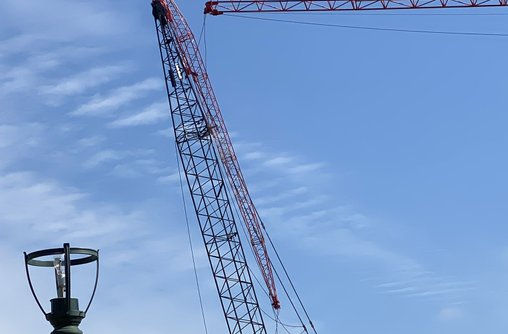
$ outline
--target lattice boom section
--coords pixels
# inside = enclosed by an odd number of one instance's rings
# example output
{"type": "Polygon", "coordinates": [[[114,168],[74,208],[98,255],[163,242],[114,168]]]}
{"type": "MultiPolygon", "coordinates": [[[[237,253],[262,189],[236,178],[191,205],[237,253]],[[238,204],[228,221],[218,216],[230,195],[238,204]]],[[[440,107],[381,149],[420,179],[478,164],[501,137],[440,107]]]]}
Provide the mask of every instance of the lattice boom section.
{"type": "Polygon", "coordinates": [[[439,8],[485,7],[508,6],[508,0],[425,0],[421,1],[417,0],[376,0],[372,1],[358,0],[314,0],[310,1],[298,0],[278,1],[270,0],[248,1],[228,1],[210,1],[205,4],[204,14],[219,15],[225,13],[242,13],[265,12],[292,12],[315,11],[343,11],[366,10],[398,9],[439,8]]]}
{"type": "Polygon", "coordinates": [[[266,247],[260,219],[250,196],[228,133],[217,101],[193,35],[184,18],[173,0],[167,0],[167,5],[172,15],[172,19],[170,23],[178,41],[177,47],[183,56],[182,63],[185,71],[192,80],[196,91],[196,97],[203,109],[215,147],[223,164],[225,172],[249,235],[254,256],[262,274],[272,300],[272,306],[278,310],[280,306],[277,295],[276,287],[271,265],[266,247]]]}
{"type": "Polygon", "coordinates": [[[186,66],[185,60],[177,47],[173,33],[169,25],[163,25],[156,19],[157,32],[170,108],[178,150],[198,220],[216,285],[229,330],[231,334],[267,334],[249,271],[247,266],[224,181],[219,164],[218,157],[212,144],[212,138],[203,111],[188,73],[183,70],[186,66]]]}

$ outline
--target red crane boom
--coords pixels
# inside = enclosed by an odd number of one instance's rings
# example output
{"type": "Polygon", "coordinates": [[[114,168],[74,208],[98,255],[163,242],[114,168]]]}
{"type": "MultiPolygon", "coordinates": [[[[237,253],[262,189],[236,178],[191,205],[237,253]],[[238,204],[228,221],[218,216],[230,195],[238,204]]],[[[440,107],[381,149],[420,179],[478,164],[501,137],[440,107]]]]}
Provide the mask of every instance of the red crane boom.
{"type": "Polygon", "coordinates": [[[248,233],[255,258],[261,272],[269,293],[272,305],[276,309],[280,309],[280,303],[277,295],[275,281],[263,233],[261,221],[249,193],[237,159],[236,155],[216,98],[196,42],[192,32],[181,12],[173,0],[155,0],[154,3],[158,3],[165,8],[166,20],[175,35],[176,45],[182,58],[183,68],[186,74],[193,81],[199,103],[203,108],[208,130],[213,139],[214,147],[218,152],[230,185],[248,233]]]}
{"type": "Polygon", "coordinates": [[[380,10],[387,9],[425,9],[448,8],[462,8],[493,7],[508,6],[508,0],[401,0],[288,0],[284,1],[280,0],[240,0],[234,1],[225,0],[221,1],[209,1],[205,3],[204,14],[219,15],[226,13],[244,13],[267,12],[300,12],[311,11],[315,12],[332,11],[380,10]]]}
{"type": "MultiPolygon", "coordinates": [[[[280,305],[273,273],[279,277],[269,258],[265,241],[264,227],[251,198],[242,173],[195,38],[185,19],[174,0],[151,0],[169,105],[177,147],[191,196],[219,296],[230,334],[267,334],[260,308],[238,233],[228,191],[223,176],[225,174],[246,228],[253,253],[264,280],[274,309],[279,309],[280,305]]],[[[329,11],[342,11],[402,9],[490,7],[508,6],[508,0],[284,0],[221,0],[206,2],[204,14],[218,15],[229,13],[329,11]]],[[[304,308],[300,302],[314,333],[317,333],[304,308]]],[[[304,333],[309,332],[298,314],[304,333]]],[[[286,289],[281,285],[289,298],[286,289]]]]}

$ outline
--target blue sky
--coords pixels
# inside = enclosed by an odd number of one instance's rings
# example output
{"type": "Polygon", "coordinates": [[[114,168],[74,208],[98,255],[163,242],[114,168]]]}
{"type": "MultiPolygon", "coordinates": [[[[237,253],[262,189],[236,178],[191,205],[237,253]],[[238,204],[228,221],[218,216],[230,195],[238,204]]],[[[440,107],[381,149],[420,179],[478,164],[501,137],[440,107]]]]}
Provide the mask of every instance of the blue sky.
{"type": "MultiPolygon", "coordinates": [[[[508,247],[506,226],[508,189],[506,146],[508,141],[506,38],[378,32],[259,21],[222,16],[206,19],[206,60],[212,82],[255,202],[291,273],[319,333],[499,334],[508,330],[508,247]]],[[[101,280],[95,301],[81,327],[87,333],[121,332],[126,333],[203,333],[187,236],[174,147],[149,1],[70,1],[23,2],[5,0],[0,3],[0,155],[1,283],[0,332],[50,332],[50,328],[32,300],[24,277],[22,252],[58,246],[67,241],[76,246],[102,249],[101,280]]],[[[484,10],[396,12],[389,14],[300,14],[275,18],[349,25],[428,30],[508,33],[506,18],[506,8],[484,10]]],[[[195,222],[189,211],[209,332],[225,332],[225,327],[195,222]]],[[[179,3],[197,36],[203,23],[201,2],[179,3]]]]}

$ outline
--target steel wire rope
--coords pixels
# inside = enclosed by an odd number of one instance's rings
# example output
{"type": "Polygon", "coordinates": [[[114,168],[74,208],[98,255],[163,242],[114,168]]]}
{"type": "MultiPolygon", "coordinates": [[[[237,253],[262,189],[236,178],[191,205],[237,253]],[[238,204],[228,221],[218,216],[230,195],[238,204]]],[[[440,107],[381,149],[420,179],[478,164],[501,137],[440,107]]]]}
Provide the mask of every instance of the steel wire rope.
{"type": "MultiPolygon", "coordinates": [[[[279,320],[278,322],[279,318],[277,316],[275,311],[274,309],[274,314],[276,315],[275,318],[276,318],[275,323],[275,334],[278,334],[279,328],[279,320]]],[[[287,331],[285,332],[291,333],[284,327],[283,328],[287,331]]]]}
{"type": "MultiPolygon", "coordinates": [[[[317,332],[307,310],[303,304],[302,300],[299,295],[293,282],[282,260],[276,247],[266,229],[265,224],[261,218],[257,209],[258,208],[254,208],[256,211],[256,215],[258,216],[261,223],[261,227],[265,233],[266,236],[279,262],[285,275],[288,280],[300,306],[305,314],[306,318],[315,334],[317,334],[317,332]]],[[[285,291],[285,287],[277,271],[274,270],[277,277],[285,291]]]]}
{"type": "Polygon", "coordinates": [[[207,15],[204,14],[203,29],[204,48],[204,64],[206,70],[207,68],[207,35],[206,19],[207,15]]]}
{"type": "Polygon", "coordinates": [[[203,41],[204,46],[203,48],[204,56],[204,60],[205,70],[207,67],[207,44],[206,29],[207,29],[206,25],[207,17],[208,15],[205,14],[203,18],[202,28],[201,29],[197,44],[199,49],[202,39],[203,41]]]}
{"type": "MultiPolygon", "coordinates": [[[[272,317],[261,307],[260,306],[260,310],[269,318],[273,321],[277,323],[277,322],[281,324],[283,327],[299,328],[303,328],[303,326],[299,325],[292,325],[284,323],[280,320],[280,318],[277,313],[277,311],[272,308],[273,314],[274,312],[274,317],[272,317]]],[[[251,269],[249,266],[249,271],[256,281],[256,282],[261,289],[265,294],[269,298],[269,294],[257,276],[251,269]]],[[[245,238],[247,235],[244,227],[242,227],[244,234],[245,238]]],[[[290,332],[285,328],[286,332],[290,333],[290,332]]]]}
{"type": "MultiPolygon", "coordinates": [[[[264,224],[259,215],[257,208],[253,207],[260,220],[263,229],[266,233],[272,247],[276,253],[279,262],[282,266],[285,274],[289,281],[293,290],[294,291],[303,310],[315,334],[318,334],[300,298],[278,253],[275,248],[273,243],[267,232],[264,224]]],[[[273,270],[275,273],[279,282],[283,288],[288,299],[295,313],[300,321],[301,326],[287,325],[291,327],[299,327],[303,328],[302,333],[308,333],[307,329],[285,286],[272,262],[269,260],[273,270]]],[[[207,67],[207,63],[206,59],[207,55],[206,30],[206,13],[204,16],[203,24],[199,39],[199,44],[201,41],[201,36],[203,34],[205,59],[205,70],[207,67]]],[[[251,274],[262,288],[263,292],[270,297],[269,293],[264,288],[252,271],[249,266],[247,266],[249,271],[251,274]]],[[[241,220],[237,201],[232,201],[234,210],[238,219],[241,220]]],[[[246,239],[249,240],[244,224],[240,224],[242,230],[246,239]]],[[[229,182],[224,182],[227,189],[232,192],[229,182]]],[[[224,166],[219,163],[219,167],[224,174],[224,166]]],[[[249,242],[250,247],[252,252],[255,252],[253,245],[249,242]]],[[[280,320],[281,326],[285,326],[280,320]]],[[[266,314],[267,313],[263,311],[259,305],[262,312],[266,314]]]]}
{"type": "MultiPolygon", "coordinates": [[[[304,323],[294,303],[281,278],[280,277],[278,272],[274,266],[272,265],[273,270],[287,297],[303,327],[305,332],[308,333],[308,332],[304,323]]],[[[316,334],[318,334],[317,333],[312,323],[309,318],[307,313],[298,295],[297,296],[301,306],[303,309],[306,315],[311,326],[316,334]]],[[[292,282],[290,281],[293,291],[297,294],[292,282]]],[[[277,255],[278,259],[282,266],[283,266],[282,262],[279,256],[277,255]]],[[[286,270],[284,268],[284,271],[289,280],[289,276],[286,270]]],[[[268,237],[268,233],[267,235],[265,229],[265,233],[268,237]]],[[[272,247],[273,249],[273,245],[272,243],[272,247]]]]}
{"type": "MultiPolygon", "coordinates": [[[[201,32],[199,37],[198,48],[200,44],[203,35],[205,62],[204,60],[205,71],[207,68],[207,63],[206,59],[207,55],[206,25],[206,19],[207,15],[204,15],[203,23],[201,32]]],[[[249,266],[247,264],[247,268],[250,274],[255,280],[258,285],[266,296],[270,297],[269,293],[249,266]]],[[[241,217],[239,213],[239,209],[235,200],[231,202],[233,203],[232,207],[236,216],[237,221],[241,221],[241,217]]],[[[246,230],[244,224],[239,224],[246,240],[249,240],[249,238],[246,230]]],[[[224,182],[225,186],[231,194],[232,190],[228,182],[224,182]]],[[[223,165],[219,163],[219,168],[224,175],[225,172],[223,165]]],[[[258,306],[262,313],[267,314],[261,307],[258,302],[258,306]]],[[[252,252],[255,252],[253,245],[249,242],[250,247],[252,252]]],[[[251,301],[255,300],[250,295],[251,301]]],[[[275,320],[270,317],[270,319],[275,320]]]]}
{"type": "MultiPolygon", "coordinates": [[[[396,32],[409,33],[432,34],[451,35],[474,36],[507,37],[508,37],[508,34],[504,33],[460,32],[447,31],[429,30],[403,29],[395,28],[387,28],[364,26],[343,25],[312,22],[266,18],[262,18],[243,15],[239,16],[225,13],[222,15],[255,20],[268,21],[285,23],[307,25],[331,27],[349,29],[369,30],[376,31],[396,32]]],[[[272,240],[266,230],[264,223],[261,221],[263,229],[276,255],[278,260],[281,265],[288,280],[313,330],[317,334],[316,330],[291,279],[281,259],[277,250],[274,245],[272,240]]],[[[480,14],[462,14],[458,13],[440,14],[387,14],[374,14],[366,13],[362,15],[405,15],[409,16],[414,15],[447,15],[449,16],[458,15],[497,16],[504,16],[504,13],[480,14]]],[[[288,294],[275,268],[273,268],[279,281],[283,287],[287,296],[288,294]]],[[[291,298],[288,296],[288,297],[292,304],[291,298]]],[[[260,217],[256,210],[258,217],[260,217]]]]}
{"type": "MultiPolygon", "coordinates": [[[[276,323],[276,325],[279,324],[284,327],[285,331],[289,334],[291,334],[291,333],[287,328],[287,327],[292,328],[305,328],[305,326],[299,325],[293,325],[287,324],[281,321],[279,315],[278,317],[278,313],[281,311],[277,311],[272,308],[274,315],[273,317],[260,306],[260,311],[264,314],[270,319],[276,323]]],[[[261,282],[254,272],[252,271],[250,267],[249,266],[249,271],[254,278],[256,282],[261,289],[265,294],[269,298],[269,294],[267,290],[266,290],[261,282]]],[[[244,234],[245,238],[247,235],[244,227],[242,227],[244,234]]]]}
{"type": "MultiPolygon", "coordinates": [[[[298,328],[305,328],[305,326],[299,325],[292,325],[284,323],[280,320],[278,313],[281,311],[277,311],[272,308],[273,314],[274,312],[274,317],[271,317],[260,305],[260,309],[263,314],[264,314],[270,319],[276,323],[276,327],[279,324],[284,327],[284,328],[288,334],[292,333],[285,327],[298,328]]],[[[269,293],[265,287],[263,285],[260,280],[250,267],[248,267],[249,273],[250,271],[252,278],[253,276],[257,284],[267,297],[270,297],[269,293]]],[[[248,241],[248,236],[244,226],[241,223],[241,226],[244,236],[248,241]]],[[[234,209],[237,216],[239,215],[237,207],[235,205],[234,209]]],[[[277,333],[277,328],[276,331],[277,333]]]]}
{"type": "Polygon", "coordinates": [[[367,26],[343,25],[337,24],[302,21],[267,18],[263,18],[244,15],[234,15],[225,13],[221,15],[232,17],[255,20],[266,21],[295,24],[327,27],[349,29],[363,30],[378,31],[389,32],[412,33],[426,34],[447,35],[472,36],[493,37],[508,37],[508,33],[492,33],[472,32],[450,31],[428,30],[393,28],[387,28],[367,26]]]}
{"type": "Polygon", "coordinates": [[[185,216],[188,239],[190,248],[193,265],[195,279],[202,317],[205,333],[208,334],[207,324],[204,309],[201,291],[198,277],[194,250],[191,236],[189,220],[188,215],[183,186],[182,174],[180,166],[180,161],[178,158],[178,148],[175,140],[175,148],[177,164],[178,168],[179,180],[185,216]]]}
{"type": "Polygon", "coordinates": [[[206,23],[206,17],[208,16],[204,15],[201,29],[200,34],[198,38],[198,41],[197,44],[199,48],[200,46],[204,32],[206,23]]]}
{"type": "MultiPolygon", "coordinates": [[[[285,267],[282,262],[282,260],[275,248],[275,247],[271,239],[266,230],[265,225],[262,220],[257,210],[254,206],[255,213],[259,217],[261,225],[270,242],[270,243],[276,254],[277,258],[283,269],[285,274],[289,281],[291,285],[292,289],[296,295],[301,306],[304,311],[308,321],[314,331],[315,334],[317,334],[317,332],[297,292],[285,267]]],[[[293,301],[277,271],[270,260],[270,262],[272,269],[275,273],[277,278],[285,293],[295,313],[301,324],[302,325],[297,327],[302,327],[305,333],[308,333],[307,329],[293,301]]],[[[237,217],[240,221],[242,220],[240,217],[238,205],[234,200],[232,206],[237,217]]],[[[246,239],[246,240],[250,240],[245,229],[244,224],[240,224],[242,230],[246,239]]],[[[225,182],[226,187],[231,193],[232,190],[229,182],[225,182]]],[[[222,164],[219,164],[219,168],[225,173],[222,164]]],[[[253,252],[255,251],[252,244],[249,242],[250,247],[253,252]]],[[[249,266],[249,271],[252,275],[253,273],[249,266]]],[[[259,281],[255,275],[253,275],[255,280],[259,281]]]]}
{"type": "MultiPolygon", "coordinates": [[[[272,308],[273,314],[274,312],[274,317],[271,317],[260,305],[260,309],[263,314],[264,314],[270,319],[276,323],[276,327],[280,323],[284,328],[288,334],[292,333],[285,328],[286,327],[301,328],[303,327],[300,325],[294,325],[284,324],[276,314],[276,311],[272,308]]],[[[265,294],[268,298],[269,296],[269,292],[265,288],[259,279],[256,275],[251,269],[249,266],[248,269],[251,274],[254,278],[257,284],[265,294]]],[[[242,229],[244,233],[244,236],[247,237],[247,235],[244,227],[242,225],[242,229]]],[[[236,212],[236,207],[235,210],[236,212]]],[[[276,331],[277,333],[277,328],[276,331]]]]}
{"type": "Polygon", "coordinates": [[[289,15],[322,16],[329,15],[352,16],[404,16],[408,17],[417,16],[473,16],[483,17],[488,16],[508,16],[508,13],[413,13],[408,12],[404,13],[384,13],[380,12],[374,13],[370,12],[370,13],[358,11],[353,12],[351,11],[346,12],[344,11],[335,11],[333,12],[284,12],[285,15],[289,15]]]}
{"type": "Polygon", "coordinates": [[[300,328],[305,329],[305,326],[299,325],[292,325],[285,323],[280,320],[280,310],[276,310],[272,309],[274,314],[274,320],[282,326],[286,331],[287,332],[289,332],[290,331],[286,328],[300,328]]]}
{"type": "MultiPolygon", "coordinates": [[[[274,317],[271,317],[264,309],[260,307],[260,310],[269,318],[273,321],[276,322],[280,323],[281,325],[285,327],[298,328],[302,328],[305,326],[299,325],[293,325],[287,324],[281,321],[279,316],[277,314],[276,309],[275,311],[272,307],[273,314],[274,312],[274,317]]],[[[249,271],[254,278],[257,284],[265,294],[268,298],[269,297],[269,293],[265,287],[263,285],[257,276],[252,270],[250,267],[248,267],[249,271]]],[[[242,225],[242,229],[245,237],[248,238],[244,227],[242,225]]],[[[289,333],[290,333],[287,329],[285,330],[289,333]]],[[[235,210],[236,212],[236,207],[235,210]]]]}
{"type": "MultiPolygon", "coordinates": [[[[273,317],[260,306],[259,309],[260,307],[261,312],[267,316],[268,318],[276,323],[276,333],[277,331],[277,327],[279,323],[285,330],[288,334],[292,334],[291,333],[287,328],[287,327],[294,328],[304,328],[304,326],[300,325],[290,325],[282,322],[276,311],[272,308],[274,315],[273,317]]],[[[249,270],[251,274],[255,279],[259,287],[260,287],[267,297],[269,297],[269,294],[260,281],[256,276],[254,272],[249,268],[249,270]]]]}
{"type": "MultiPolygon", "coordinates": [[[[297,298],[301,308],[302,308],[309,323],[315,334],[317,334],[317,331],[301,299],[285,266],[271,238],[266,229],[265,225],[260,216],[256,207],[255,209],[257,214],[260,219],[261,225],[274,252],[283,270],[285,275],[289,282],[294,293],[297,298]]],[[[275,271],[277,278],[281,281],[277,272],[275,271]]],[[[283,284],[281,285],[285,288],[283,284]]]]}
{"type": "MultiPolygon", "coordinates": [[[[295,313],[300,321],[301,325],[288,325],[294,327],[299,327],[303,328],[304,332],[308,333],[305,325],[285,286],[283,282],[278,274],[277,270],[270,261],[272,268],[275,273],[277,278],[283,289],[295,313]]],[[[248,265],[248,270],[257,282],[262,289],[264,293],[270,296],[268,292],[264,288],[256,276],[248,265]]],[[[239,220],[240,221],[242,220],[239,212],[238,203],[232,200],[234,212],[239,220]]],[[[245,238],[249,241],[249,237],[245,228],[244,224],[238,224],[240,225],[245,238]]],[[[262,221],[256,208],[254,208],[257,216],[258,216],[262,225],[263,229],[266,234],[266,230],[263,222],[262,221]]],[[[232,191],[231,186],[228,181],[224,183],[226,187],[231,194],[232,191]]],[[[224,168],[220,163],[219,167],[223,173],[225,173],[224,168]]],[[[255,252],[253,245],[249,242],[250,247],[252,252],[255,252]]],[[[315,333],[317,334],[310,319],[308,319],[315,333]]],[[[277,253],[278,260],[282,265],[281,259],[277,253]]],[[[266,314],[266,312],[260,307],[262,313],[266,314]]],[[[275,249],[270,239],[271,247],[275,249]]],[[[287,277],[290,277],[285,269],[284,268],[287,277]]],[[[294,285],[290,281],[292,287],[294,291],[294,285]]],[[[300,303],[301,304],[300,298],[298,298],[300,303]]],[[[308,316],[307,312],[304,313],[309,317],[308,316]]],[[[273,318],[270,319],[274,320],[273,318]]]]}

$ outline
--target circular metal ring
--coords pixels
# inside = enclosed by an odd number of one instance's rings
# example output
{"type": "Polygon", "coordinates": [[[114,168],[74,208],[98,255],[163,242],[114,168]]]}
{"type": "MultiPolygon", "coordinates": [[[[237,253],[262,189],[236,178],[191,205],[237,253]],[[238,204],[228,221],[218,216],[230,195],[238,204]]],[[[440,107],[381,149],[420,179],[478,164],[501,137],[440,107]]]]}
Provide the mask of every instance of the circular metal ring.
{"type": "MultiPolygon", "coordinates": [[[[36,266],[41,267],[54,267],[54,261],[36,260],[39,258],[45,256],[57,255],[64,254],[64,248],[54,248],[52,249],[47,249],[33,252],[26,255],[26,260],[28,265],[36,266]]],[[[70,248],[70,254],[78,254],[89,255],[82,258],[70,260],[70,266],[79,265],[93,262],[98,260],[98,251],[92,249],[80,248],[70,248]]]]}

